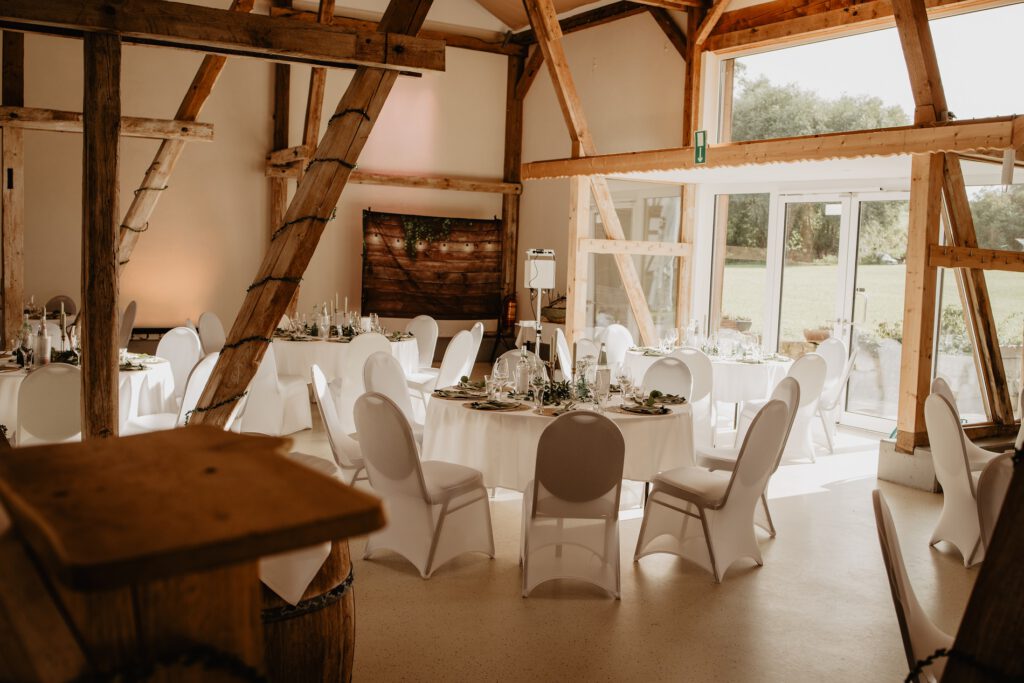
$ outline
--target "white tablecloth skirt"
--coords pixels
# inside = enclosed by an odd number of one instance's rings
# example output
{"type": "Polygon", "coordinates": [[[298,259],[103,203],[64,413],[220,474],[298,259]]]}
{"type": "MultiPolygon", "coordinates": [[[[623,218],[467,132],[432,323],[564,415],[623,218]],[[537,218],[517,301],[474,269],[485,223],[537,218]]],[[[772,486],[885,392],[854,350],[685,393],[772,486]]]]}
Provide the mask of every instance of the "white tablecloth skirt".
{"type": "MultiPolygon", "coordinates": [[[[739,403],[745,401],[766,399],[777,384],[787,373],[793,361],[768,361],[760,363],[746,363],[728,359],[712,358],[713,374],[713,396],[716,401],[731,403],[739,403]]],[[[645,355],[641,352],[627,351],[623,365],[629,369],[635,382],[641,382],[648,369],[657,361],[665,356],[645,355]]]]}
{"type": "MultiPolygon", "coordinates": [[[[475,411],[464,407],[462,402],[434,398],[429,402],[424,433],[423,459],[447,461],[472,467],[482,472],[485,486],[523,491],[534,477],[536,453],[540,435],[553,418],[536,415],[532,411],[504,412],[475,411]]],[[[660,471],[694,463],[692,418],[689,406],[674,407],[671,416],[638,416],[609,411],[605,414],[621,428],[625,443],[624,480],[649,481],[660,471]]]]}
{"type": "MultiPolygon", "coordinates": [[[[341,377],[343,360],[350,346],[346,343],[323,341],[290,341],[282,339],[274,339],[273,346],[279,376],[300,376],[310,382],[310,368],[314,363],[320,367],[329,382],[341,377]]],[[[399,362],[407,376],[418,370],[418,348],[414,338],[390,343],[392,353],[399,362]]]]}

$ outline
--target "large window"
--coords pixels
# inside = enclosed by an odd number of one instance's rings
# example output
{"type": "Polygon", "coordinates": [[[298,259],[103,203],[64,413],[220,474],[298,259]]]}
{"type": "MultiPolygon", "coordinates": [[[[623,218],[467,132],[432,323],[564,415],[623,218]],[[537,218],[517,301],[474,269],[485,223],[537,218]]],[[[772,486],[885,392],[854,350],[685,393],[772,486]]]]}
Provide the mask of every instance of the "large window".
{"type": "Polygon", "coordinates": [[[735,194],[716,196],[715,224],[716,236],[714,260],[716,281],[710,310],[713,329],[734,329],[763,337],[766,332],[765,311],[768,280],[766,268],[768,261],[769,194],[735,194]]]}

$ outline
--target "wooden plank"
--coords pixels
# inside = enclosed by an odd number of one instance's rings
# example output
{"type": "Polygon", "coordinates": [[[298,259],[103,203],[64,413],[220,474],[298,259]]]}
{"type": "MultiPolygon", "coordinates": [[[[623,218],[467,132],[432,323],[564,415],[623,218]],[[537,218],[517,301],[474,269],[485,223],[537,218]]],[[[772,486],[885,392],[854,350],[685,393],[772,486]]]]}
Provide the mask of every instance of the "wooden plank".
{"type": "Polygon", "coordinates": [[[923,124],[946,120],[949,116],[934,46],[928,23],[927,12],[922,0],[891,0],[897,29],[908,70],[915,103],[914,123],[923,124]]]}
{"type": "Polygon", "coordinates": [[[6,0],[0,7],[0,27],[77,36],[92,32],[114,32],[125,42],[274,60],[300,62],[332,67],[349,67],[354,64],[389,69],[407,69],[444,70],[445,46],[443,41],[385,32],[355,31],[341,27],[280,20],[263,15],[242,13],[165,0],[120,0],[116,3],[100,0],[6,0]]]}
{"type": "Polygon", "coordinates": [[[689,256],[692,252],[692,244],[648,241],[589,238],[579,239],[579,250],[584,253],[598,253],[613,254],[617,253],[653,256],[665,256],[680,257],[689,256]]]}
{"type": "Polygon", "coordinates": [[[956,268],[968,268],[982,270],[993,270],[1015,272],[1024,272],[1024,252],[1018,252],[957,246],[933,245],[929,251],[929,264],[933,267],[956,268]]]}
{"type": "MultiPolygon", "coordinates": [[[[357,70],[328,125],[308,170],[299,183],[279,233],[273,238],[227,338],[227,343],[199,402],[202,411],[193,416],[192,423],[223,425],[255,374],[269,338],[289,304],[327,223],[330,219],[362,149],[398,76],[395,71],[365,67],[357,70]]],[[[430,0],[391,0],[379,24],[384,33],[416,34],[421,27],[431,4],[430,0]]]]}
{"type": "MultiPolygon", "coordinates": [[[[891,2],[887,0],[805,0],[799,3],[788,0],[775,0],[725,13],[706,43],[706,49],[723,55],[741,53],[780,47],[886,28],[895,26],[891,2]]],[[[1012,4],[1021,0],[924,0],[931,19],[1012,4]]]]}
{"type": "Polygon", "coordinates": [[[932,375],[937,284],[937,272],[929,263],[930,247],[938,244],[942,199],[942,184],[944,160],[942,154],[914,155],[912,162],[911,185],[903,324],[903,341],[901,353],[900,394],[898,409],[896,447],[903,452],[912,453],[915,446],[927,443],[927,432],[924,420],[924,400],[929,394],[932,375]]]}
{"type": "Polygon", "coordinates": [[[724,12],[730,0],[714,0],[714,3],[707,12],[700,24],[695,34],[691,34],[694,43],[702,50],[706,42],[712,31],[724,12]]]}
{"type": "MultiPolygon", "coordinates": [[[[423,29],[417,34],[419,37],[445,41],[447,47],[464,49],[511,56],[522,56],[525,52],[524,46],[507,40],[489,40],[475,36],[450,31],[423,29]]],[[[273,17],[281,17],[310,22],[317,22],[317,13],[293,8],[272,7],[269,14],[273,17]]],[[[333,19],[333,25],[361,31],[376,31],[378,22],[335,15],[333,19]]]]}
{"type": "Polygon", "coordinates": [[[533,47],[527,60],[515,89],[515,98],[519,100],[524,100],[537,75],[543,67],[544,59],[543,51],[537,47],[533,47]]]}
{"type": "MultiPolygon", "coordinates": [[[[19,337],[24,301],[24,163],[23,135],[20,129],[0,129],[0,305],[3,311],[0,323],[0,338],[4,349],[9,349],[13,340],[19,337]]],[[[24,106],[24,34],[4,30],[2,38],[3,79],[0,103],[15,106],[24,106]]]]}
{"type": "Polygon", "coordinates": [[[82,436],[85,440],[118,436],[118,347],[119,312],[117,270],[119,141],[120,109],[121,42],[115,34],[88,33],[84,41],[84,89],[82,251],[82,303],[84,323],[81,327],[82,436]]]}
{"type": "MultiPolygon", "coordinates": [[[[619,1],[570,16],[558,22],[563,35],[591,28],[647,12],[648,8],[642,4],[635,2],[619,1]]],[[[517,44],[528,46],[538,42],[535,31],[531,28],[512,34],[511,41],[517,44]]]]}
{"type": "MultiPolygon", "coordinates": [[[[311,149],[315,148],[318,141],[322,115],[324,95],[326,84],[327,70],[321,67],[313,67],[311,71],[307,96],[306,113],[302,138],[303,144],[311,149]]],[[[318,23],[324,25],[330,25],[333,19],[335,4],[335,0],[320,0],[319,10],[317,16],[318,23]]]]}
{"type": "Polygon", "coordinates": [[[367,171],[353,171],[348,182],[360,184],[367,184],[428,189],[494,193],[517,196],[522,193],[521,183],[498,180],[456,177],[425,176],[392,174],[367,171]]]}
{"type": "Polygon", "coordinates": [[[269,153],[266,158],[268,166],[283,165],[291,164],[298,161],[307,162],[312,156],[315,149],[315,144],[311,147],[308,146],[304,145],[288,146],[280,147],[269,153]]]}
{"type": "MultiPolygon", "coordinates": [[[[506,100],[503,158],[503,178],[505,182],[519,188],[517,193],[504,193],[502,197],[502,279],[501,293],[503,301],[506,297],[515,296],[517,288],[521,183],[520,179],[522,160],[524,101],[519,95],[519,85],[523,78],[526,66],[522,57],[509,57],[507,67],[506,100]]],[[[535,48],[535,53],[542,53],[540,49],[535,48]]]]}
{"type": "MultiPolygon", "coordinates": [[[[531,24],[539,39],[538,44],[544,52],[545,59],[571,138],[579,147],[581,153],[589,156],[596,154],[596,146],[591,135],[568,64],[562,43],[562,35],[554,8],[551,0],[525,0],[525,5],[531,24]]],[[[615,258],[627,297],[644,344],[654,344],[658,338],[639,276],[632,258],[626,254],[615,254],[615,258]]],[[[624,239],[625,235],[616,212],[609,187],[605,178],[591,175],[589,182],[606,234],[612,239],[624,239]]]]}
{"type": "Polygon", "coordinates": [[[649,13],[663,31],[670,42],[679,54],[682,59],[686,60],[689,58],[688,47],[688,40],[680,27],[671,17],[668,11],[660,7],[650,7],[649,13]]]}
{"type": "MultiPolygon", "coordinates": [[[[1012,147],[1016,149],[1024,147],[1024,134],[1014,132],[1024,121],[1024,116],[987,119],[956,120],[923,126],[909,126],[743,142],[708,145],[706,168],[714,168],[814,160],[887,156],[941,152],[966,152],[987,147],[1012,147]]],[[[694,147],[654,150],[532,162],[523,164],[523,180],[586,175],[605,175],[640,172],[698,169],[694,161],[694,147]]]]}
{"type": "MultiPolygon", "coordinates": [[[[290,65],[284,64],[276,64],[274,72],[273,114],[273,146],[277,149],[286,148],[288,144],[290,105],[290,65]]],[[[281,225],[287,207],[288,189],[287,180],[280,178],[269,178],[269,223],[270,229],[268,235],[272,235],[275,230],[281,225]]]]}
{"type": "MultiPolygon", "coordinates": [[[[695,131],[701,129],[703,92],[703,46],[694,40],[687,43],[683,90],[682,145],[693,144],[695,131]]],[[[691,314],[693,291],[694,270],[692,257],[679,260],[676,287],[676,326],[681,328],[688,324],[691,314]]],[[[680,191],[680,241],[689,244],[693,243],[697,230],[696,222],[697,210],[696,202],[697,192],[693,185],[684,185],[680,191]]],[[[707,13],[702,9],[694,9],[687,13],[687,31],[689,36],[696,37],[707,13]]]]}
{"type": "MultiPolygon", "coordinates": [[[[589,258],[580,248],[580,241],[589,235],[590,203],[589,189],[586,180],[581,177],[574,177],[569,179],[569,219],[568,226],[566,316],[565,335],[570,350],[574,350],[576,342],[585,336],[589,271],[589,258]]],[[[573,148],[574,156],[578,156],[581,151],[578,143],[574,143],[573,148]]],[[[573,369],[569,367],[568,372],[572,373],[573,369]]],[[[568,369],[563,368],[563,374],[568,369]]]]}
{"type": "MultiPolygon", "coordinates": [[[[148,228],[149,221],[181,155],[186,147],[182,140],[165,140],[159,147],[145,173],[142,181],[133,196],[120,228],[118,251],[118,264],[119,270],[128,263],[142,232],[148,228]]],[[[193,121],[198,118],[226,63],[226,58],[219,55],[205,55],[193,79],[180,104],[175,116],[177,120],[193,121]]],[[[252,9],[254,0],[232,0],[229,11],[248,14],[252,9]]]]}
{"type": "MultiPolygon", "coordinates": [[[[122,117],[121,122],[120,135],[126,137],[203,141],[212,141],[214,137],[214,128],[213,124],[190,121],[157,119],[134,117],[122,117]]],[[[7,106],[1,106],[0,111],[0,127],[71,133],[81,133],[83,129],[83,115],[77,112],[7,106]]]]}
{"type": "Polygon", "coordinates": [[[705,0],[635,0],[635,2],[653,7],[681,11],[688,11],[694,8],[701,9],[705,9],[708,4],[705,0]]]}
{"type": "Polygon", "coordinates": [[[171,430],[83,444],[48,445],[14,450],[0,461],[0,497],[20,532],[44,565],[74,589],[106,589],[216,568],[325,541],[363,534],[380,528],[385,521],[379,499],[287,459],[289,439],[238,435],[211,427],[171,430]]]}

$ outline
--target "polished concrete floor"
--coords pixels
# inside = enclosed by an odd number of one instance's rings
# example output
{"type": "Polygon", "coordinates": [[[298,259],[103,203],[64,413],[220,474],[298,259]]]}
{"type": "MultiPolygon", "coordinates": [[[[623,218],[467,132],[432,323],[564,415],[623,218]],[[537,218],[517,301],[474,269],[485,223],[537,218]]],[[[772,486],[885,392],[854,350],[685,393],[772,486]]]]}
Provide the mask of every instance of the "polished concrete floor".
{"type": "MultiPolygon", "coordinates": [[[[454,559],[425,581],[403,558],[386,552],[371,561],[361,559],[364,540],[353,539],[357,612],[355,678],[364,681],[862,681],[903,681],[907,667],[877,539],[870,493],[880,486],[892,508],[911,579],[926,610],[941,628],[954,634],[979,570],[964,568],[958,553],[944,544],[933,550],[926,545],[942,504],[940,496],[875,480],[878,435],[842,429],[836,454],[819,456],[817,464],[784,464],[770,482],[769,496],[778,534],[775,539],[760,535],[764,567],[745,562],[734,564],[720,585],[700,567],[670,555],[658,555],[631,562],[642,514],[639,506],[623,511],[621,525],[622,597],[616,601],[599,589],[568,581],[543,584],[527,600],[520,597],[519,543],[521,495],[499,489],[491,505],[497,556],[467,555],[454,559]]],[[[296,450],[328,456],[326,439],[320,426],[296,436],[296,450]]],[[[635,485],[623,493],[624,504],[638,500],[639,490],[635,485]]]]}

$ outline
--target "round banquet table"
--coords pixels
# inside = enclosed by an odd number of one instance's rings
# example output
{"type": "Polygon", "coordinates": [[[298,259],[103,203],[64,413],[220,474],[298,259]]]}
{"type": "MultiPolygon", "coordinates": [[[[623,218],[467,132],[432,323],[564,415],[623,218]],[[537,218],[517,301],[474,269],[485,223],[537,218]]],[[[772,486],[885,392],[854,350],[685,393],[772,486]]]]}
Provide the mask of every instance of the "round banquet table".
{"type": "MultiPolygon", "coordinates": [[[[534,477],[536,453],[541,432],[554,418],[535,414],[532,409],[506,412],[479,411],[464,407],[465,400],[449,400],[433,397],[428,404],[424,431],[423,458],[465,465],[480,470],[486,487],[498,487],[522,491],[534,477]]],[[[692,415],[689,405],[669,406],[672,414],[660,416],[631,415],[607,409],[606,414],[622,431],[625,443],[624,479],[649,482],[660,471],[694,463],[692,415]]],[[[620,405],[617,397],[610,402],[610,406],[620,405]]]]}
{"type": "MultiPolygon", "coordinates": [[[[273,339],[273,347],[279,376],[301,376],[309,380],[311,367],[314,363],[319,366],[329,382],[341,377],[344,358],[348,350],[348,343],[318,340],[302,341],[294,341],[283,339],[273,339]]],[[[399,362],[407,376],[418,370],[418,348],[415,338],[398,341],[390,341],[391,352],[399,362]]]]}
{"type": "MultiPolygon", "coordinates": [[[[129,418],[160,413],[175,413],[179,410],[174,397],[174,379],[170,364],[167,360],[155,357],[129,354],[129,361],[145,365],[145,370],[127,371],[119,371],[119,384],[129,383],[131,389],[129,406],[121,411],[122,415],[129,418]]],[[[0,423],[10,428],[9,436],[13,437],[17,430],[18,420],[17,410],[18,404],[18,393],[22,382],[28,373],[9,363],[4,363],[0,368],[0,423]]]]}
{"type": "MultiPolygon", "coordinates": [[[[792,364],[791,360],[768,360],[757,362],[752,362],[716,357],[711,357],[713,372],[713,396],[716,401],[731,403],[740,403],[746,401],[766,399],[781,379],[785,377],[792,364]]],[[[646,355],[639,351],[627,351],[623,365],[629,369],[635,382],[641,382],[649,367],[665,356],[661,354],[646,355]]]]}

